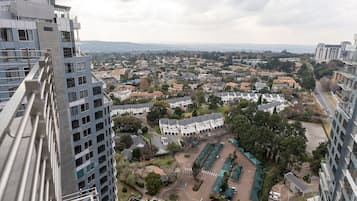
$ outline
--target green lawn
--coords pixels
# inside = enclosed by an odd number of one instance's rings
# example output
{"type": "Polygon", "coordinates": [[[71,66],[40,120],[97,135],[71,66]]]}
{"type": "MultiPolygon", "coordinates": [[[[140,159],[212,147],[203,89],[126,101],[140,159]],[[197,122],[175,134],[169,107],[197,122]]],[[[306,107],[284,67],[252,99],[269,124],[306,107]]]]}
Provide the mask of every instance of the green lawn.
{"type": "Polygon", "coordinates": [[[150,140],[152,138],[152,134],[146,133],[142,135],[148,140],[150,140]]]}
{"type": "Polygon", "coordinates": [[[174,162],[175,162],[175,158],[171,155],[167,155],[167,156],[156,157],[149,161],[147,165],[154,165],[162,168],[166,168],[171,167],[174,162]]]}

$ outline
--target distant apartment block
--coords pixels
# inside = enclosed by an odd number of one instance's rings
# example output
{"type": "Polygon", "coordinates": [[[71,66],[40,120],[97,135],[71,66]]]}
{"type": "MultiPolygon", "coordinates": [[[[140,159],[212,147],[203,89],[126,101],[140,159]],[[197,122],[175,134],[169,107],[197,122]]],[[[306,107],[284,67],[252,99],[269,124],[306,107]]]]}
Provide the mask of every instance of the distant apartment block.
{"type": "Polygon", "coordinates": [[[186,137],[203,134],[214,130],[220,128],[222,128],[224,124],[224,118],[222,114],[220,113],[211,113],[213,114],[208,114],[206,115],[189,118],[178,120],[174,119],[170,119],[164,118],[159,120],[159,125],[161,133],[165,135],[172,135],[177,136],[186,137]]]}
{"type": "Polygon", "coordinates": [[[316,48],[315,53],[315,58],[314,56],[315,61],[319,63],[324,62],[328,63],[329,61],[334,60],[338,60],[342,59],[343,55],[345,54],[346,48],[349,45],[351,45],[351,43],[347,41],[345,41],[340,44],[337,44],[339,45],[319,43],[316,48]]]}

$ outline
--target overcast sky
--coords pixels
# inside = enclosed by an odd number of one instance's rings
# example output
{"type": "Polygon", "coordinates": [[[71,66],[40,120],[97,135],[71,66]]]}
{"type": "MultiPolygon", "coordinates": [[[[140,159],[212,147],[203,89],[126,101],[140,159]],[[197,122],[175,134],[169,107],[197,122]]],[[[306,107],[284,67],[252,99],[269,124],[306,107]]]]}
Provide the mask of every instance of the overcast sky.
{"type": "Polygon", "coordinates": [[[164,43],[247,43],[282,44],[315,44],[319,42],[338,43],[343,40],[352,40],[353,34],[357,32],[357,0],[352,0],[57,0],[57,3],[72,6],[72,15],[77,15],[82,26],[80,34],[82,40],[121,41],[126,42],[164,43]]]}

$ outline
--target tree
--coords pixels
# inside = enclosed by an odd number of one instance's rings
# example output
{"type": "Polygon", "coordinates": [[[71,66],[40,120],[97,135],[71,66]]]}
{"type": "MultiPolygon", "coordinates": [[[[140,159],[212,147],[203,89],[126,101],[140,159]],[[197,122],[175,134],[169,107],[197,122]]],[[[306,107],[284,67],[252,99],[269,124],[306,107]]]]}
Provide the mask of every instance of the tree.
{"type": "Polygon", "coordinates": [[[194,98],[197,102],[198,104],[202,104],[206,102],[205,97],[205,92],[202,90],[198,90],[195,94],[194,98]]]}
{"type": "Polygon", "coordinates": [[[194,173],[192,173],[195,180],[197,181],[198,179],[198,175],[200,174],[201,170],[200,165],[194,162],[192,166],[192,172],[194,173]]]}
{"type": "Polygon", "coordinates": [[[319,172],[321,162],[324,158],[326,154],[327,150],[327,143],[325,142],[321,143],[320,143],[318,147],[314,150],[312,152],[312,158],[310,160],[310,166],[312,170],[315,174],[318,174],[318,170],[319,172]]]}
{"type": "Polygon", "coordinates": [[[161,118],[165,117],[167,114],[167,109],[169,108],[169,104],[166,101],[162,100],[160,101],[155,102],[153,106],[151,107],[150,111],[147,115],[147,120],[149,124],[155,126],[153,125],[158,125],[158,120],[161,118]]]}
{"type": "Polygon", "coordinates": [[[140,119],[133,116],[127,115],[123,115],[125,116],[116,116],[113,118],[114,124],[114,130],[117,132],[125,132],[136,133],[141,127],[142,122],[140,119]]]}
{"type": "Polygon", "coordinates": [[[198,116],[197,110],[194,110],[192,113],[192,115],[193,117],[198,116]]]}
{"type": "Polygon", "coordinates": [[[146,126],[141,129],[143,134],[147,133],[148,131],[148,127],[146,126]]]}
{"type": "Polygon", "coordinates": [[[170,153],[174,154],[180,151],[181,150],[181,146],[179,144],[172,142],[167,145],[167,149],[168,149],[170,153]]]}
{"type": "Polygon", "coordinates": [[[258,105],[262,104],[262,95],[260,95],[258,99],[257,104],[258,105]]]}
{"type": "Polygon", "coordinates": [[[314,90],[315,86],[315,80],[313,74],[312,69],[311,69],[305,64],[303,64],[297,73],[298,73],[299,77],[300,76],[302,81],[301,82],[302,87],[309,90],[314,90]]]}
{"type": "Polygon", "coordinates": [[[132,153],[132,156],[134,160],[139,161],[141,158],[142,154],[140,148],[135,148],[132,153]]]}
{"type": "Polygon", "coordinates": [[[120,138],[120,143],[123,143],[125,146],[125,148],[130,148],[133,143],[133,141],[130,135],[124,134],[126,135],[122,135],[120,138]]]}
{"type": "Polygon", "coordinates": [[[156,195],[160,190],[162,186],[161,178],[160,175],[152,172],[146,176],[144,180],[145,180],[146,185],[145,185],[148,192],[148,194],[152,195],[156,195]]]}
{"type": "Polygon", "coordinates": [[[210,95],[208,98],[209,109],[216,109],[222,105],[223,105],[223,103],[220,97],[214,96],[215,95],[210,95]]]}
{"type": "Polygon", "coordinates": [[[182,116],[184,112],[180,107],[176,107],[174,110],[174,114],[178,116],[178,117],[182,117],[182,116]]]}
{"type": "Polygon", "coordinates": [[[162,92],[168,92],[169,86],[169,85],[165,83],[165,85],[164,83],[161,87],[162,92]]]}

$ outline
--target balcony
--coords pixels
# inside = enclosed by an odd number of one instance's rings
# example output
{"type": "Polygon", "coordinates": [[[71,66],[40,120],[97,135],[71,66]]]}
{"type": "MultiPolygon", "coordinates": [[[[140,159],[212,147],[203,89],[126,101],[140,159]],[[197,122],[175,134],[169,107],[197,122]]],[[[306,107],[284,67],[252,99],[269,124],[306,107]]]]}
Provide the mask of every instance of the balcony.
{"type": "Polygon", "coordinates": [[[28,198],[42,200],[48,200],[52,198],[56,200],[61,200],[61,195],[59,139],[58,114],[56,110],[57,105],[54,92],[52,91],[54,87],[51,59],[49,52],[46,52],[31,68],[29,72],[18,87],[0,114],[0,172],[1,176],[0,183],[0,200],[23,200],[28,198]]]}
{"type": "Polygon", "coordinates": [[[96,188],[89,188],[91,189],[82,190],[78,192],[71,194],[63,196],[63,201],[97,201],[99,200],[98,196],[98,192],[97,192],[96,188]]]}

